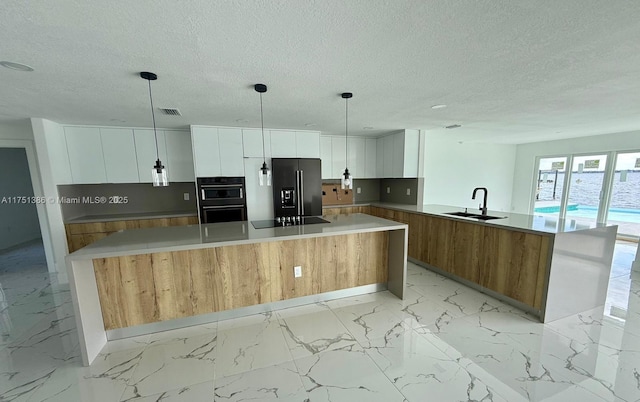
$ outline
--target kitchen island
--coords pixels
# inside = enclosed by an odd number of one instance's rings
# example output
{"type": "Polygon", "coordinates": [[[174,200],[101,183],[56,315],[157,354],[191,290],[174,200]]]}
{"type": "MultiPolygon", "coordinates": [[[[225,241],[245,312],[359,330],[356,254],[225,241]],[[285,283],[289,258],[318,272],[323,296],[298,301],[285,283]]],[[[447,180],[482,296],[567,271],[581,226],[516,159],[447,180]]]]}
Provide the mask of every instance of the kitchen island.
{"type": "Polygon", "coordinates": [[[92,362],[108,340],[144,334],[315,302],[387,289],[399,298],[404,296],[407,248],[407,225],[362,214],[327,217],[329,223],[261,229],[256,229],[248,222],[237,222],[127,230],[113,234],[67,256],[67,264],[84,365],[92,362]],[[302,277],[294,277],[294,267],[301,267],[302,277]]]}
{"type": "Polygon", "coordinates": [[[411,205],[372,203],[369,207],[369,214],[409,224],[408,254],[409,260],[488,294],[538,316],[542,322],[549,322],[603,305],[605,301],[618,226],[581,222],[552,216],[517,214],[489,210],[488,215],[502,218],[487,221],[450,215],[451,212],[463,212],[464,208],[442,205],[411,205]]]}

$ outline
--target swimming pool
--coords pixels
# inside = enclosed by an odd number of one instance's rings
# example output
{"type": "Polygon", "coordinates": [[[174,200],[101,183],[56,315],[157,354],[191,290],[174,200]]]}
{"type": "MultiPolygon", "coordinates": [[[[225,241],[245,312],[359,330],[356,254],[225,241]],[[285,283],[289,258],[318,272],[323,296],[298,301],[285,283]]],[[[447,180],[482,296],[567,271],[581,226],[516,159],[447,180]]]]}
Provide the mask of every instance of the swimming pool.
{"type": "MultiPolygon", "coordinates": [[[[608,214],[608,220],[613,221],[635,223],[640,223],[640,210],[627,208],[610,208],[608,214]]],[[[586,218],[596,220],[598,208],[594,206],[587,206],[575,204],[570,204],[567,209],[567,216],[586,218]]],[[[534,212],[545,214],[551,214],[558,213],[561,207],[557,206],[546,206],[544,207],[539,207],[534,209],[534,212]]]]}

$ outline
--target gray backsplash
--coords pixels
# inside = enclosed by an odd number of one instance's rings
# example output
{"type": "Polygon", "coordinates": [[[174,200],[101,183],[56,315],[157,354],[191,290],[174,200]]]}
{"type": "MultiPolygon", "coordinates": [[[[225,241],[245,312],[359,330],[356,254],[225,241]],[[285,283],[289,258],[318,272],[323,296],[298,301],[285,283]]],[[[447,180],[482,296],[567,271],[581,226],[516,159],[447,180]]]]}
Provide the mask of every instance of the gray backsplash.
{"type": "MultiPolygon", "coordinates": [[[[418,178],[409,178],[405,179],[399,178],[390,178],[388,179],[355,179],[353,184],[354,202],[356,203],[377,202],[375,201],[384,202],[406,204],[416,205],[418,198],[418,178]],[[388,186],[390,189],[390,193],[385,192],[388,186]],[[406,195],[408,188],[410,191],[410,195],[406,195]],[[360,187],[360,193],[357,192],[360,187]]],[[[335,179],[322,179],[323,183],[339,184],[341,180],[335,179]]]]}
{"type": "Polygon", "coordinates": [[[418,178],[412,178],[402,179],[398,178],[393,178],[389,179],[380,179],[380,188],[379,201],[384,202],[406,204],[416,205],[418,198],[418,178]],[[407,195],[407,189],[409,189],[410,195],[407,195]],[[389,189],[389,193],[387,192],[387,188],[389,189]]]}
{"type": "Polygon", "coordinates": [[[194,182],[173,182],[167,187],[154,187],[149,183],[105,184],[70,185],[58,185],[59,196],[72,198],[83,197],[107,197],[107,203],[91,203],[81,202],[76,204],[66,203],[61,204],[63,219],[67,220],[84,216],[95,215],[121,214],[178,212],[189,211],[197,212],[197,206],[194,182]],[[127,203],[111,203],[110,197],[127,197],[127,203]],[[184,193],[189,193],[189,201],[184,201],[184,193]]]}

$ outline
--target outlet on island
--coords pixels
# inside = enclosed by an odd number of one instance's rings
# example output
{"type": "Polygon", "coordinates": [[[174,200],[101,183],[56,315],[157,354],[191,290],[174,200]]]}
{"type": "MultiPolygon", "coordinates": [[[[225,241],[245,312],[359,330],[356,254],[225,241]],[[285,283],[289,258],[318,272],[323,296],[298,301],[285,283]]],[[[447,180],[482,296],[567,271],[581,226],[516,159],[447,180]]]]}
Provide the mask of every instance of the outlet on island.
{"type": "Polygon", "coordinates": [[[391,187],[387,187],[386,190],[387,194],[390,194],[391,193],[390,188],[391,187]]]}
{"type": "Polygon", "coordinates": [[[297,278],[301,277],[302,275],[302,267],[300,266],[294,266],[294,277],[297,278]]]}
{"type": "Polygon", "coordinates": [[[190,197],[189,193],[183,193],[183,198],[186,202],[187,201],[191,198],[190,197]]]}
{"type": "Polygon", "coordinates": [[[410,192],[410,188],[407,188],[406,193],[407,196],[411,195],[410,192]]]}

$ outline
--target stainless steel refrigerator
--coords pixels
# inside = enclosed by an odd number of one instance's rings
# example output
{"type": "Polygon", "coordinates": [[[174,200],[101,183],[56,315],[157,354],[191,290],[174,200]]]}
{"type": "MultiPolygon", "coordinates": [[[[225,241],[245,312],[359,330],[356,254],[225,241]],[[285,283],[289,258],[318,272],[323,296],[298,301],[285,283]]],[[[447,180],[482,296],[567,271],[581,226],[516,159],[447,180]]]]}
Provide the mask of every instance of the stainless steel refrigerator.
{"type": "Polygon", "coordinates": [[[303,216],[317,216],[322,215],[322,194],[321,159],[301,158],[272,158],[272,180],[274,204],[274,214],[275,218],[303,216]]]}

